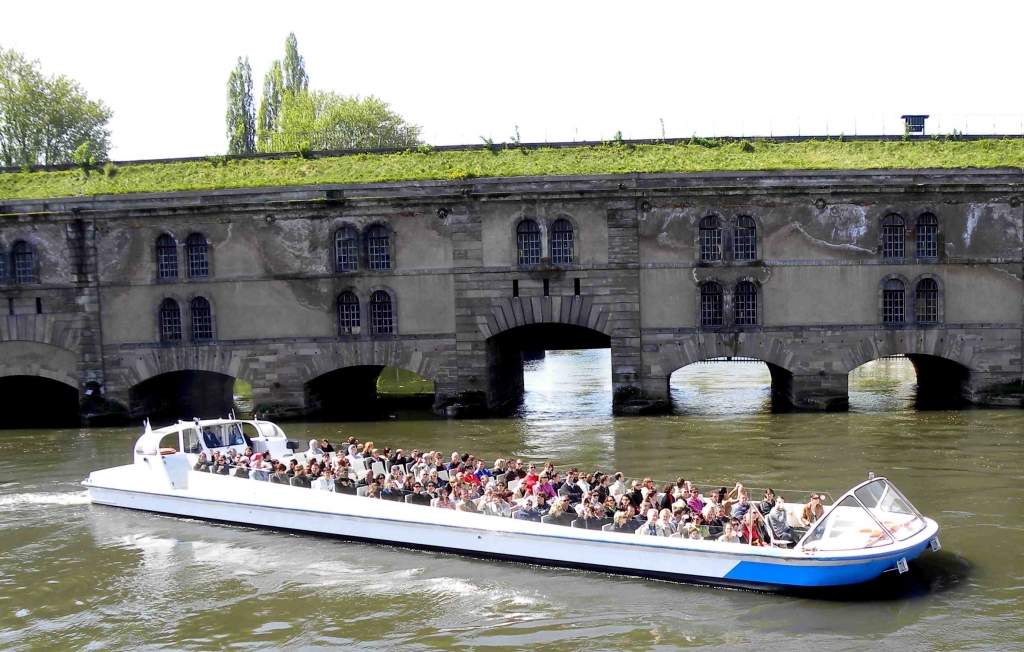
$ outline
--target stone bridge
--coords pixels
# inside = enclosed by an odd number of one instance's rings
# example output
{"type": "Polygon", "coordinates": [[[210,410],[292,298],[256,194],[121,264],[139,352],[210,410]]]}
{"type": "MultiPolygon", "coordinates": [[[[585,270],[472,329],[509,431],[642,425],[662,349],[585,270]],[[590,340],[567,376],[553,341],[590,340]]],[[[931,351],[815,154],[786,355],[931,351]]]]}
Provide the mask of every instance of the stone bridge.
{"type": "Polygon", "coordinates": [[[234,378],[251,383],[259,410],[282,417],[327,412],[339,418],[373,397],[377,373],[386,366],[403,368],[435,381],[437,411],[457,415],[501,410],[522,394],[523,351],[566,348],[611,348],[615,410],[626,414],[666,409],[672,372],[700,360],[740,356],[767,362],[776,399],[804,409],[843,409],[847,401],[847,373],[874,358],[905,353],[917,368],[920,398],[1018,405],[1022,378],[1022,272],[1024,175],[1018,170],[917,170],[605,175],[312,186],[37,200],[0,200],[0,310],[0,390],[18,402],[38,400],[38,380],[73,388],[85,413],[196,415],[229,410],[234,378]]]}

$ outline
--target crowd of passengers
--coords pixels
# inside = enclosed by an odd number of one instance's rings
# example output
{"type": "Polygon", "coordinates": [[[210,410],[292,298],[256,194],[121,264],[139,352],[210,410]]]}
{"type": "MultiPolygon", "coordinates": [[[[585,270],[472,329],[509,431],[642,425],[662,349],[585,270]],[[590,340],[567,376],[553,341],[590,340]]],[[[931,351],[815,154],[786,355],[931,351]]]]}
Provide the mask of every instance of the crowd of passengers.
{"type": "Polygon", "coordinates": [[[520,459],[497,459],[492,466],[470,454],[453,452],[446,462],[442,452],[412,450],[407,456],[403,449],[375,448],[373,442],[360,443],[354,437],[337,451],[328,440],[310,440],[304,465],[292,458],[287,465],[269,458],[269,453],[255,453],[250,449],[214,453],[211,460],[202,452],[194,470],[291,486],[474,513],[639,535],[713,540],[759,546],[774,544],[786,547],[801,538],[808,528],[825,514],[821,494],[813,493],[800,510],[800,526],[790,526],[784,497],[767,488],[760,502],[753,502],[743,483],[703,491],[682,477],[658,489],[650,478],[626,482],[622,473],[581,473],[574,466],[561,473],[550,464],[525,463],[520,459]],[[373,473],[375,463],[388,470],[384,473],[373,473]]]}

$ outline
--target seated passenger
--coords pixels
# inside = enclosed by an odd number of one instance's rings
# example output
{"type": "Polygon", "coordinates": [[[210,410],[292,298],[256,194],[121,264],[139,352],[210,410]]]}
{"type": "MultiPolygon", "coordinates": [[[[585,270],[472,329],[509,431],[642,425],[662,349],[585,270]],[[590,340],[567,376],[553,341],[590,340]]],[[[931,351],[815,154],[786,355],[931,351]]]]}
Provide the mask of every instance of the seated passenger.
{"type": "Polygon", "coordinates": [[[355,444],[353,444],[348,447],[348,457],[350,462],[352,466],[357,467],[356,460],[363,460],[363,455],[359,451],[359,447],[355,444]]]}
{"type": "Polygon", "coordinates": [[[777,497],[774,508],[770,512],[767,519],[776,540],[787,542],[792,541],[792,533],[787,521],[787,514],[783,497],[777,497]]]}
{"type": "Polygon", "coordinates": [[[652,508],[647,511],[647,520],[645,523],[635,530],[635,534],[643,536],[659,536],[658,525],[657,527],[658,511],[652,508]]]}
{"type": "Polygon", "coordinates": [[[732,515],[734,518],[743,519],[750,509],[749,495],[744,489],[739,497],[739,502],[733,506],[732,515]]]}
{"type": "Polygon", "coordinates": [[[513,513],[513,518],[521,520],[526,520],[536,522],[540,522],[542,515],[534,506],[534,501],[527,497],[522,509],[513,513]]]}
{"type": "Polygon", "coordinates": [[[689,492],[689,495],[687,501],[687,505],[692,512],[699,513],[704,509],[704,502],[700,496],[699,491],[696,487],[692,487],[689,492]]]}
{"type": "Polygon", "coordinates": [[[468,490],[464,488],[460,490],[458,499],[455,503],[455,510],[472,513],[481,513],[474,500],[470,498],[468,490]]]}
{"type": "Polygon", "coordinates": [[[412,492],[408,497],[407,503],[424,506],[430,506],[431,502],[430,496],[426,493],[423,492],[423,486],[421,482],[417,481],[412,484],[412,492]]]}
{"type": "Polygon", "coordinates": [[[657,529],[657,536],[668,537],[677,532],[671,521],[672,513],[669,509],[662,509],[659,514],[659,518],[656,525],[657,529]]]}
{"type": "Polygon", "coordinates": [[[724,526],[724,531],[721,537],[719,537],[718,541],[728,543],[742,543],[741,539],[737,535],[731,522],[727,522],[724,526]]]}
{"type": "Polygon", "coordinates": [[[208,449],[218,448],[222,446],[219,438],[213,430],[209,428],[205,428],[202,434],[204,443],[208,449]]]}
{"type": "Polygon", "coordinates": [[[320,447],[323,452],[328,453],[334,452],[334,448],[326,438],[323,438],[320,443],[320,447]]]}
{"type": "Polygon", "coordinates": [[[656,499],[657,508],[660,510],[666,509],[672,512],[674,500],[673,491],[675,486],[671,483],[666,483],[663,487],[661,496],[656,499]]]}
{"type": "Polygon", "coordinates": [[[432,501],[431,506],[434,507],[448,509],[453,509],[456,507],[450,498],[450,491],[448,487],[441,487],[438,491],[438,497],[432,501]]]}
{"type": "Polygon", "coordinates": [[[631,482],[631,490],[626,494],[629,498],[630,502],[636,510],[639,508],[644,498],[641,482],[635,480],[631,482]]]}
{"type": "Polygon", "coordinates": [[[357,491],[355,481],[349,477],[349,471],[348,467],[339,467],[335,475],[334,480],[335,492],[351,495],[356,495],[357,491]]]}
{"type": "Polygon", "coordinates": [[[622,533],[634,533],[636,529],[635,525],[631,523],[626,511],[616,511],[613,517],[613,526],[610,531],[622,533]]]}
{"type": "Polygon", "coordinates": [[[809,527],[820,518],[824,516],[824,508],[820,503],[821,495],[816,493],[811,495],[810,500],[803,508],[800,519],[801,523],[804,527],[809,527]]]}
{"type": "Polygon", "coordinates": [[[317,490],[331,492],[335,492],[335,486],[333,474],[331,470],[328,468],[323,471],[323,473],[312,482],[312,488],[317,490]]]}
{"type": "Polygon", "coordinates": [[[540,493],[536,494],[534,498],[536,509],[542,516],[546,515],[550,512],[551,506],[547,499],[547,495],[541,491],[540,493]]]}
{"type": "Polygon", "coordinates": [[[218,453],[216,457],[212,472],[221,475],[228,475],[230,471],[228,461],[222,454],[218,453]]]}
{"type": "Polygon", "coordinates": [[[257,459],[253,462],[252,467],[249,473],[249,478],[258,481],[269,481],[269,474],[265,469],[262,460],[257,459]]]}
{"type": "Polygon", "coordinates": [[[200,453],[197,461],[193,468],[194,471],[209,472],[210,470],[210,465],[208,461],[205,453],[200,453]]]}
{"type": "Polygon", "coordinates": [[[298,461],[292,458],[289,462],[287,472],[289,479],[291,479],[295,474],[296,469],[299,468],[298,461]]]}
{"type": "Polygon", "coordinates": [[[609,490],[610,494],[618,499],[619,497],[624,495],[628,492],[624,482],[624,477],[622,473],[617,470],[613,475],[613,481],[609,486],[609,490]]]}
{"type": "Polygon", "coordinates": [[[603,502],[604,514],[604,518],[613,518],[618,508],[615,497],[608,494],[603,502]]]}
{"type": "Polygon", "coordinates": [[[311,488],[311,482],[305,474],[303,467],[296,465],[294,469],[294,473],[289,482],[290,486],[304,488],[311,488]]]}
{"type": "Polygon", "coordinates": [[[239,458],[238,463],[231,475],[234,477],[238,478],[249,479],[249,471],[248,466],[246,462],[243,458],[239,458]]]}
{"type": "Polygon", "coordinates": [[[769,488],[765,490],[765,491],[763,500],[757,505],[759,510],[763,516],[767,516],[774,509],[776,501],[776,495],[773,489],[769,488]]]}
{"type": "Polygon", "coordinates": [[[274,472],[270,477],[270,483],[274,484],[289,485],[289,478],[287,474],[287,469],[284,464],[278,463],[274,472]]]}
{"type": "Polygon", "coordinates": [[[700,534],[701,539],[710,537],[710,528],[705,523],[701,513],[694,513],[688,525],[691,525],[693,529],[697,530],[700,534]]]}
{"type": "Polygon", "coordinates": [[[701,540],[704,538],[699,528],[695,527],[693,523],[688,523],[684,529],[684,537],[690,540],[701,540]]]}
{"type": "Polygon", "coordinates": [[[551,508],[548,514],[551,518],[549,522],[560,525],[567,526],[571,525],[571,522],[577,518],[575,512],[569,507],[565,498],[559,498],[552,503],[551,508]]]}
{"type": "Polygon", "coordinates": [[[749,509],[742,519],[741,536],[745,543],[755,546],[764,546],[768,545],[768,535],[764,528],[763,520],[758,509],[749,509]]]}

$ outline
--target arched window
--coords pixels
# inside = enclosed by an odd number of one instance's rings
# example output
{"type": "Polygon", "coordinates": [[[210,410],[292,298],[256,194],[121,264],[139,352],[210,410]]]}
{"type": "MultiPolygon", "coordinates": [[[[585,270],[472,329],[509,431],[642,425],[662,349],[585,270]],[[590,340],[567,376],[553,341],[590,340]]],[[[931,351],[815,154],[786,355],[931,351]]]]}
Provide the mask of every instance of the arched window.
{"type": "Polygon", "coordinates": [[[723,291],[721,285],[715,282],[708,282],[701,287],[701,325],[711,327],[723,325],[723,291]]]}
{"type": "Polygon", "coordinates": [[[719,221],[717,217],[712,216],[704,218],[699,224],[699,233],[700,261],[705,262],[722,261],[722,230],[719,221]]]}
{"type": "Polygon", "coordinates": [[[7,256],[0,247],[0,285],[5,285],[7,281],[7,256]]]}
{"type": "Polygon", "coordinates": [[[891,279],[885,282],[883,293],[883,322],[887,324],[895,324],[904,323],[905,319],[905,289],[903,283],[896,279],[891,279]]]}
{"type": "Polygon", "coordinates": [[[518,259],[518,265],[535,265],[540,263],[541,252],[540,231],[539,226],[532,220],[522,220],[517,227],[518,259]]]}
{"type": "Polygon", "coordinates": [[[390,269],[391,265],[390,256],[390,235],[388,230],[385,226],[377,225],[370,229],[367,235],[367,250],[369,266],[370,270],[385,270],[390,269]]]}
{"type": "Polygon", "coordinates": [[[335,236],[335,263],[337,271],[355,271],[358,267],[358,235],[356,230],[348,226],[337,229],[335,236]]]}
{"type": "Polygon", "coordinates": [[[156,242],[156,251],[158,271],[158,278],[178,278],[178,264],[176,242],[172,236],[165,234],[159,237],[156,242]]]}
{"type": "Polygon", "coordinates": [[[738,325],[757,325],[757,288],[752,282],[744,281],[737,284],[734,306],[735,304],[735,323],[738,325]]]}
{"type": "Polygon", "coordinates": [[[213,340],[212,313],[209,301],[203,297],[196,297],[192,302],[190,307],[192,331],[192,340],[213,340]]]}
{"type": "Polygon", "coordinates": [[[733,259],[737,261],[751,261],[756,260],[756,225],[752,218],[745,216],[740,216],[736,221],[734,229],[733,242],[733,259]]]}
{"type": "Polygon", "coordinates": [[[338,306],[340,334],[344,335],[358,333],[360,332],[360,310],[358,297],[351,291],[342,292],[338,299],[338,306]]]}
{"type": "Polygon", "coordinates": [[[189,277],[192,278],[207,277],[209,273],[208,244],[205,236],[198,233],[194,233],[189,236],[186,241],[189,277]]]}
{"type": "Polygon", "coordinates": [[[919,258],[937,258],[937,237],[938,225],[937,218],[933,215],[929,213],[925,213],[918,218],[916,229],[916,256],[919,258]]]}
{"type": "Polygon", "coordinates": [[[570,222],[564,219],[559,219],[553,223],[551,231],[551,262],[554,264],[573,264],[573,228],[570,222]]]}
{"type": "Polygon", "coordinates": [[[392,301],[390,295],[384,291],[377,291],[372,294],[370,304],[371,325],[373,334],[390,334],[394,333],[394,325],[392,301]]]}
{"type": "Polygon", "coordinates": [[[15,282],[20,285],[27,284],[31,284],[35,282],[34,268],[34,254],[29,244],[23,241],[19,241],[14,244],[12,251],[12,259],[15,282]]]}
{"type": "Polygon", "coordinates": [[[938,322],[938,285],[933,279],[923,279],[918,284],[916,290],[915,303],[916,321],[919,323],[934,323],[938,322]]]}
{"type": "Polygon", "coordinates": [[[160,332],[162,341],[181,341],[182,335],[180,309],[178,304],[174,299],[168,298],[160,304],[160,332]]]}
{"type": "Polygon", "coordinates": [[[897,215],[888,215],[883,222],[883,258],[888,259],[902,259],[904,255],[905,225],[903,219],[897,215]]]}

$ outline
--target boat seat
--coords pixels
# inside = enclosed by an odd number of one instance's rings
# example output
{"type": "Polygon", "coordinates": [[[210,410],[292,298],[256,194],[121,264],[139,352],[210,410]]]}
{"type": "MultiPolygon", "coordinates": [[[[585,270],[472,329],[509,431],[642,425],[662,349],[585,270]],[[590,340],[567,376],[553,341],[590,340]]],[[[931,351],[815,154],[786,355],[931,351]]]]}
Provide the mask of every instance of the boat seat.
{"type": "Polygon", "coordinates": [[[438,473],[438,477],[446,482],[449,482],[450,480],[449,472],[446,470],[439,470],[438,473]]]}
{"type": "Polygon", "coordinates": [[[365,497],[366,496],[368,487],[366,486],[358,486],[356,492],[357,496],[365,497]]]}
{"type": "Polygon", "coordinates": [[[668,538],[682,538],[682,537],[681,533],[677,533],[670,534],[668,538]]]}
{"type": "Polygon", "coordinates": [[[496,485],[497,483],[501,482],[504,483],[505,481],[505,474],[496,474],[492,476],[496,485]]]}
{"type": "Polygon", "coordinates": [[[372,462],[370,468],[374,475],[374,477],[381,474],[386,474],[387,472],[385,469],[384,464],[379,462],[372,462]]]}
{"type": "Polygon", "coordinates": [[[603,531],[613,531],[614,527],[614,522],[605,525],[601,527],[602,532],[603,531]]]}
{"type": "Polygon", "coordinates": [[[573,520],[570,524],[572,528],[586,529],[586,524],[584,518],[578,518],[573,520]]]}
{"type": "Polygon", "coordinates": [[[508,490],[515,493],[521,484],[521,480],[516,479],[508,483],[508,490]]]}

